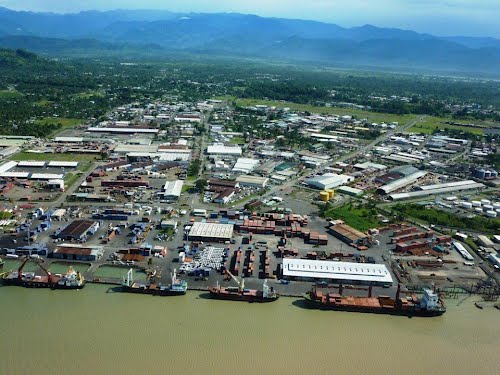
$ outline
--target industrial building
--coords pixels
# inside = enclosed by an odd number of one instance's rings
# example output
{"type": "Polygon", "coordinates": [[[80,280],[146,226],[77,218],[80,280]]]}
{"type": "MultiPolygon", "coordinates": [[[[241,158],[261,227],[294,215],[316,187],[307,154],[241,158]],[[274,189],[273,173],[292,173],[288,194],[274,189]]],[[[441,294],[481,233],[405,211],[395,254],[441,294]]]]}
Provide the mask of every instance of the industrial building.
{"type": "Polygon", "coordinates": [[[230,241],[232,238],[234,227],[232,224],[220,224],[212,223],[194,222],[189,232],[188,239],[191,241],[218,242],[223,242],[230,241]]]}
{"type": "Polygon", "coordinates": [[[327,174],[309,179],[305,182],[310,186],[321,190],[332,189],[341,186],[353,181],[354,177],[347,175],[331,173],[327,173],[327,174]]]}
{"type": "Polygon", "coordinates": [[[174,181],[167,181],[164,186],[161,195],[163,199],[168,200],[175,200],[179,199],[182,192],[182,190],[184,183],[182,180],[178,180],[174,181]]]}
{"type": "Polygon", "coordinates": [[[377,191],[378,193],[386,195],[403,188],[417,181],[423,177],[428,173],[424,171],[419,171],[409,175],[391,182],[381,187],[377,191]]]}
{"type": "Polygon", "coordinates": [[[392,200],[398,200],[411,199],[429,196],[433,195],[446,194],[459,191],[472,190],[477,190],[486,187],[482,184],[470,180],[468,181],[463,181],[445,184],[422,186],[418,188],[421,190],[406,193],[390,194],[389,197],[392,200]]]}
{"type": "Polygon", "coordinates": [[[247,174],[251,172],[256,168],[258,167],[260,163],[258,160],[247,158],[238,158],[238,159],[232,170],[235,173],[243,173],[247,174]]]}
{"type": "Polygon", "coordinates": [[[90,127],[86,130],[89,132],[111,133],[128,134],[142,133],[153,134],[157,134],[159,131],[159,129],[141,128],[128,127],[124,128],[120,127],[90,127]]]}
{"type": "Polygon", "coordinates": [[[75,220],[60,232],[57,237],[64,240],[84,240],[88,235],[92,235],[96,232],[99,227],[99,223],[94,221],[88,220],[75,220]]]}
{"type": "Polygon", "coordinates": [[[347,186],[342,186],[338,188],[337,187],[337,192],[343,194],[356,197],[361,196],[365,193],[364,192],[363,190],[347,186]]]}
{"type": "Polygon", "coordinates": [[[74,244],[62,244],[58,245],[51,255],[53,258],[60,259],[70,260],[89,261],[95,261],[100,259],[103,255],[104,251],[102,246],[90,246],[74,244]]]}
{"type": "Polygon", "coordinates": [[[207,154],[209,155],[213,155],[234,156],[240,156],[242,155],[242,151],[241,147],[235,146],[213,145],[207,147],[207,154]]]}
{"type": "Polygon", "coordinates": [[[236,182],[242,187],[246,187],[265,188],[269,182],[269,178],[254,176],[246,175],[242,175],[237,177],[236,182]]]}
{"type": "Polygon", "coordinates": [[[294,279],[308,281],[334,281],[335,283],[352,284],[377,285],[381,286],[392,285],[393,281],[391,274],[385,265],[381,264],[357,263],[316,260],[300,259],[284,258],[281,271],[283,277],[287,279],[294,279]]]}
{"type": "Polygon", "coordinates": [[[370,237],[365,233],[359,231],[355,229],[340,221],[333,225],[329,227],[329,233],[339,239],[348,244],[362,245],[366,245],[370,237]]]}

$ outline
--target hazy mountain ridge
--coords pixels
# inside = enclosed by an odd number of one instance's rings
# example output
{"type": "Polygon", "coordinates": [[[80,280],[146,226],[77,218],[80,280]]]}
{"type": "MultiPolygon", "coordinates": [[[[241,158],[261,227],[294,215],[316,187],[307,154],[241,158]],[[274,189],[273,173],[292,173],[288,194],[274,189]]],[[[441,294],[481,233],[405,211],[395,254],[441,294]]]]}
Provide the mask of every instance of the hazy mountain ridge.
{"type": "Polygon", "coordinates": [[[0,8],[0,46],[29,49],[41,53],[54,53],[69,54],[76,50],[83,52],[87,47],[90,53],[134,50],[140,53],[140,45],[153,46],[152,50],[158,53],[170,51],[279,59],[333,64],[337,63],[368,66],[386,67],[407,66],[418,69],[457,71],[474,71],[498,74],[500,63],[500,40],[492,38],[452,37],[438,37],[412,31],[366,25],[360,27],[344,28],[337,25],[313,21],[270,18],[232,13],[205,14],[201,13],[182,14],[160,11],[137,11],[121,10],[106,12],[88,11],[75,14],[64,14],[21,12],[0,8]],[[77,39],[67,44],[59,39],[77,39]],[[30,39],[26,36],[45,38],[41,39],[30,39]]]}

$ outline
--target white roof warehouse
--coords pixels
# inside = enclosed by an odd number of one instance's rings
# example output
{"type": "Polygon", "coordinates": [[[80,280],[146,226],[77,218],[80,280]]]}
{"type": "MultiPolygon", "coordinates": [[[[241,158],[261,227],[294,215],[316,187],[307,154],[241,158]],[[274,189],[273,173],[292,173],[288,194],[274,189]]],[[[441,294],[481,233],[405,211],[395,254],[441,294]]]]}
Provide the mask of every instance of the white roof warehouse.
{"type": "Polygon", "coordinates": [[[178,180],[174,181],[167,181],[164,186],[162,196],[163,194],[164,199],[178,199],[180,196],[182,192],[183,184],[184,184],[182,180],[178,180]]]}
{"type": "Polygon", "coordinates": [[[231,224],[223,224],[209,223],[195,222],[192,226],[189,233],[189,240],[196,240],[210,242],[221,242],[230,241],[232,237],[233,233],[234,226],[231,224]]]}
{"type": "Polygon", "coordinates": [[[282,273],[284,277],[311,280],[332,280],[338,283],[343,283],[377,285],[391,285],[393,281],[392,277],[386,266],[382,264],[352,263],[348,262],[324,261],[317,260],[295,259],[291,259],[283,258],[282,273]]]}

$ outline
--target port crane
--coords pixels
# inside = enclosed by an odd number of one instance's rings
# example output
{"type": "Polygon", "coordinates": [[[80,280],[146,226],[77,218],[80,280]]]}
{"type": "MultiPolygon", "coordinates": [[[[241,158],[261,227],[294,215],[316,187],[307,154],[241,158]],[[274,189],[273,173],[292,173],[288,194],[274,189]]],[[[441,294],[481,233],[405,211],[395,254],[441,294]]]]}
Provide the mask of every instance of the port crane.
{"type": "Polygon", "coordinates": [[[45,272],[48,278],[48,282],[51,283],[52,283],[53,279],[52,277],[52,273],[43,266],[42,267],[41,261],[36,261],[37,265],[45,272]]]}

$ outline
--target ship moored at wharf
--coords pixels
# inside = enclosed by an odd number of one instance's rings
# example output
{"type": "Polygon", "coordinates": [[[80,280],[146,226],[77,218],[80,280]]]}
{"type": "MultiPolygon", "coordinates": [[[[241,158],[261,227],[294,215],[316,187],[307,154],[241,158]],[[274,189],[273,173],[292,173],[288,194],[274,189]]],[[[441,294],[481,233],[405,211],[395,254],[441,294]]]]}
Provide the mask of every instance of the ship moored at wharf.
{"type": "Polygon", "coordinates": [[[45,272],[44,276],[37,275],[33,272],[22,272],[29,259],[30,258],[26,257],[17,271],[4,274],[2,278],[2,282],[7,285],[22,286],[22,287],[39,288],[66,289],[82,289],[85,285],[85,280],[81,274],[70,267],[66,273],[67,274],[60,275],[54,274],[46,269],[38,262],[38,266],[45,272]]]}
{"type": "Polygon", "coordinates": [[[279,297],[275,290],[267,285],[267,279],[264,281],[262,289],[263,290],[245,289],[244,284],[244,280],[240,280],[233,275],[228,271],[225,272],[238,284],[238,287],[221,287],[217,282],[217,286],[211,286],[208,288],[211,297],[216,299],[227,300],[251,302],[257,302],[259,303],[276,301],[279,297]]]}
{"type": "Polygon", "coordinates": [[[348,296],[342,295],[343,289],[342,284],[338,288],[338,293],[334,293],[329,291],[324,292],[323,290],[315,287],[308,293],[304,295],[305,301],[309,306],[320,309],[355,312],[372,313],[396,315],[426,317],[440,316],[446,312],[446,308],[441,298],[433,291],[429,289],[423,289],[423,293],[420,298],[415,294],[405,293],[405,296],[401,297],[401,288],[399,284],[395,298],[381,295],[376,297],[372,297],[372,287],[368,287],[369,293],[368,297],[348,296]]]}
{"type": "Polygon", "coordinates": [[[171,285],[163,286],[160,284],[155,282],[156,275],[156,271],[148,273],[148,279],[146,283],[141,283],[133,281],[133,269],[129,269],[126,279],[123,280],[122,287],[122,291],[131,293],[148,294],[162,296],[177,296],[186,294],[188,287],[187,281],[177,279],[176,274],[176,270],[174,269],[171,279],[171,285]]]}

